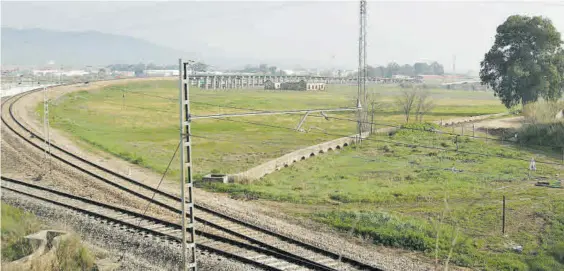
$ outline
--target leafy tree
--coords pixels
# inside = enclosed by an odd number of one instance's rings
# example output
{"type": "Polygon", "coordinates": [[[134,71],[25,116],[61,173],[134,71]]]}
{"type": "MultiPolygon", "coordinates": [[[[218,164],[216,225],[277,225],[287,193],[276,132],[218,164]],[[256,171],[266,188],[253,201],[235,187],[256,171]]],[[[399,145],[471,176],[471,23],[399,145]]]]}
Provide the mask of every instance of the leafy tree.
{"type": "Polygon", "coordinates": [[[145,68],[145,64],[140,63],[136,65],[135,65],[132,67],[135,75],[136,77],[140,77],[144,75],[145,68]]]}
{"type": "Polygon", "coordinates": [[[268,67],[269,73],[273,75],[275,75],[277,70],[277,67],[275,66],[270,66],[272,67],[268,67]]]}
{"type": "Polygon", "coordinates": [[[381,77],[378,74],[378,70],[375,68],[369,65],[368,64],[366,69],[367,71],[367,77],[381,77]]]}
{"type": "Polygon", "coordinates": [[[409,76],[413,76],[414,74],[414,69],[411,65],[407,64],[401,66],[399,70],[399,74],[409,76]]]}
{"type": "Polygon", "coordinates": [[[431,73],[430,72],[430,68],[428,64],[423,62],[419,62],[414,64],[414,71],[416,75],[427,74],[431,73]]]}
{"type": "Polygon", "coordinates": [[[433,62],[429,67],[433,75],[444,75],[444,69],[443,65],[442,65],[437,62],[433,62]]]}
{"type": "Polygon", "coordinates": [[[192,65],[192,69],[197,72],[206,72],[208,69],[209,65],[199,62],[197,62],[192,65]]]}
{"type": "Polygon", "coordinates": [[[494,91],[495,95],[499,97],[504,105],[509,108],[520,103],[524,105],[531,102],[537,101],[539,97],[549,100],[555,100],[561,97],[564,86],[564,52],[562,48],[562,42],[560,33],[554,27],[549,19],[538,16],[533,17],[517,15],[513,15],[497,28],[494,45],[485,55],[484,59],[481,63],[480,77],[483,84],[489,85],[494,91]]]}
{"type": "Polygon", "coordinates": [[[262,73],[267,73],[268,69],[268,65],[266,64],[260,64],[259,67],[259,71],[262,73]]]}
{"type": "Polygon", "coordinates": [[[378,66],[380,67],[377,67],[378,73],[377,72],[378,76],[379,77],[385,77],[387,72],[387,71],[386,67],[382,66],[378,66]]]}
{"type": "Polygon", "coordinates": [[[399,74],[400,69],[400,65],[394,62],[392,62],[388,64],[386,73],[386,77],[390,78],[394,75],[399,74]]]}

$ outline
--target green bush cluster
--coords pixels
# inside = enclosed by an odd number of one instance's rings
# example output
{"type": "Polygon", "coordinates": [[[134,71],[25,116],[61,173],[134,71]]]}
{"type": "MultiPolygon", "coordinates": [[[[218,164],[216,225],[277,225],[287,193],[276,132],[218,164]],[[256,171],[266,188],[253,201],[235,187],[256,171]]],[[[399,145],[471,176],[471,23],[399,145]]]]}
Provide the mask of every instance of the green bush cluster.
{"type": "Polygon", "coordinates": [[[56,259],[53,270],[80,270],[84,271],[91,270],[96,270],[95,259],[88,249],[81,244],[80,240],[77,236],[73,235],[71,237],[64,240],[58,245],[56,252],[56,259]]]}
{"type": "Polygon", "coordinates": [[[2,221],[1,226],[2,260],[5,261],[12,261],[24,257],[33,251],[33,249],[29,242],[23,239],[24,236],[35,232],[40,229],[40,223],[33,214],[24,211],[6,204],[2,203],[2,208],[1,215],[2,221]]]}
{"type": "Polygon", "coordinates": [[[551,146],[564,147],[564,122],[556,122],[552,123],[541,123],[525,125],[519,129],[518,134],[518,141],[524,145],[531,144],[545,146],[551,146]]]}

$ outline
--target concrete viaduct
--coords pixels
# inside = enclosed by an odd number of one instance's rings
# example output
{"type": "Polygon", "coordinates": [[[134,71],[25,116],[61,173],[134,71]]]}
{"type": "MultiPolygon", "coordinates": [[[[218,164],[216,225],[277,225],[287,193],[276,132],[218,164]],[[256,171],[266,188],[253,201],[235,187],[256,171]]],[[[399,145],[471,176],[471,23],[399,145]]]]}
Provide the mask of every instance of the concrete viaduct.
{"type": "MultiPolygon", "coordinates": [[[[249,88],[255,88],[264,87],[265,82],[269,80],[276,83],[289,82],[294,82],[303,80],[309,83],[344,84],[357,85],[357,78],[334,77],[318,76],[288,76],[266,75],[253,75],[231,74],[224,74],[220,75],[212,74],[198,74],[189,76],[191,85],[200,87],[202,89],[226,89],[249,88]]],[[[367,78],[367,83],[385,84],[386,83],[405,83],[410,82],[415,83],[417,79],[403,79],[381,78],[367,78]]]]}

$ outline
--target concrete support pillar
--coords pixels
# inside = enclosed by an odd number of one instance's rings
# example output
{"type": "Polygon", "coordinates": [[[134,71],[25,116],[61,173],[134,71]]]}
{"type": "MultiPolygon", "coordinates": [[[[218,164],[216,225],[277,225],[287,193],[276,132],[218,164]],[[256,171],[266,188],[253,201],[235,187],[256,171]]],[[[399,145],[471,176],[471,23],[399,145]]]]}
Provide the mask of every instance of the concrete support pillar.
{"type": "Polygon", "coordinates": [[[215,90],[216,88],[216,76],[212,76],[211,83],[211,88],[215,90]]]}

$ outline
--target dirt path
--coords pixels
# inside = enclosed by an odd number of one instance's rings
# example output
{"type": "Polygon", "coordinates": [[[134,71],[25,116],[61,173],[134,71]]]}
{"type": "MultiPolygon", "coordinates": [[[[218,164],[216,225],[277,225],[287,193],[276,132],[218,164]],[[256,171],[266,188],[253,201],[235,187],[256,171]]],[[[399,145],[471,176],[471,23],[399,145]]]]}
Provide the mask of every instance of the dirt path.
{"type": "Polygon", "coordinates": [[[497,119],[487,120],[479,122],[474,123],[475,127],[483,129],[488,128],[518,128],[522,126],[523,125],[524,117],[520,116],[518,117],[513,117],[497,119]]]}
{"type": "MultiPolygon", "coordinates": [[[[195,189],[195,199],[197,203],[210,207],[251,223],[295,238],[371,264],[383,267],[387,270],[433,270],[432,266],[420,254],[393,249],[378,247],[348,238],[344,238],[327,227],[322,227],[318,224],[305,220],[287,216],[276,210],[265,207],[260,201],[252,202],[245,202],[234,200],[223,194],[212,193],[199,189],[195,189]],[[338,249],[334,244],[340,244],[338,249]]],[[[161,176],[149,170],[127,162],[108,154],[97,151],[86,151],[82,149],[64,132],[52,130],[51,137],[54,143],[101,165],[126,175],[131,171],[131,177],[152,186],[156,186],[161,176]]],[[[28,126],[41,133],[43,128],[35,112],[35,108],[43,99],[43,94],[40,92],[25,96],[15,105],[18,118],[28,126]]],[[[87,86],[66,86],[52,89],[49,94],[49,99],[56,99],[68,93],[84,90],[92,90],[97,87],[108,85],[108,82],[97,82],[87,86]]],[[[160,189],[169,192],[176,193],[179,189],[176,180],[166,180],[160,189]]],[[[132,80],[122,80],[121,83],[132,80]]]]}

